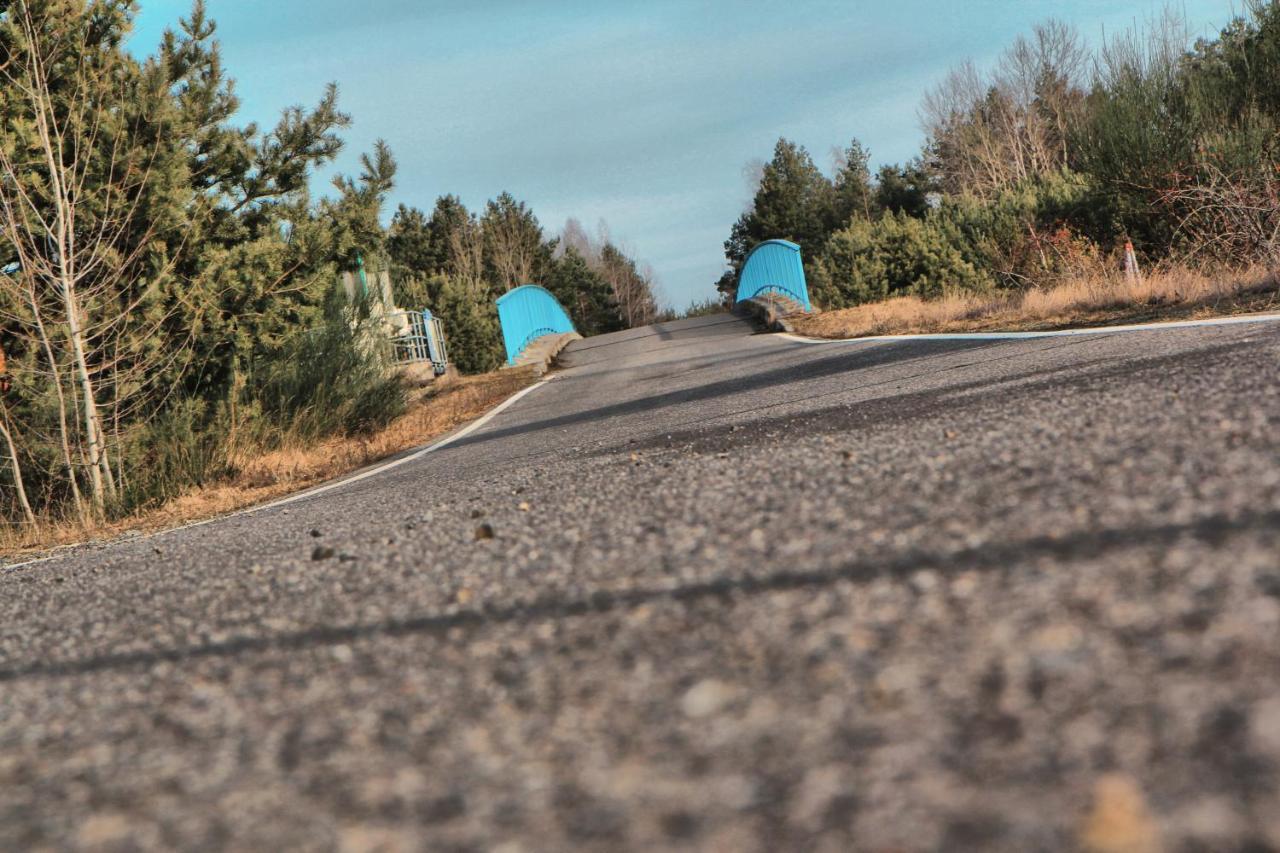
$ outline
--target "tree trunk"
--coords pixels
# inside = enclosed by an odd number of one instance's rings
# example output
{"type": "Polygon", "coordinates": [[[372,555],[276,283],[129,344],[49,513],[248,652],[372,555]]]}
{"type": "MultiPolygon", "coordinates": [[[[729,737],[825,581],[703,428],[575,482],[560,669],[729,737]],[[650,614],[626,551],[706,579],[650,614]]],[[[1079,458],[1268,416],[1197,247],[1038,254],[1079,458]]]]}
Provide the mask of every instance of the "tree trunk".
{"type": "Polygon", "coordinates": [[[77,513],[83,523],[87,521],[87,515],[72,456],[68,421],[66,396],[62,383],[62,377],[56,359],[52,343],[48,336],[33,285],[30,296],[34,319],[49,364],[58,403],[59,429],[61,448],[68,479],[77,513]]]}
{"type": "MultiPolygon", "coordinates": [[[[69,336],[71,340],[77,378],[80,385],[81,403],[87,442],[87,460],[92,488],[92,499],[95,507],[100,513],[104,508],[107,488],[103,481],[103,473],[105,450],[101,444],[101,428],[92,379],[88,368],[82,331],[79,320],[79,308],[75,296],[74,285],[67,281],[63,281],[63,292],[68,321],[69,336]]],[[[109,467],[106,479],[110,482],[109,467]]]]}
{"type": "Polygon", "coordinates": [[[16,495],[26,523],[33,525],[37,522],[27,496],[19,456],[9,427],[8,408],[3,406],[3,417],[0,421],[0,432],[5,440],[9,454],[16,495]]]}

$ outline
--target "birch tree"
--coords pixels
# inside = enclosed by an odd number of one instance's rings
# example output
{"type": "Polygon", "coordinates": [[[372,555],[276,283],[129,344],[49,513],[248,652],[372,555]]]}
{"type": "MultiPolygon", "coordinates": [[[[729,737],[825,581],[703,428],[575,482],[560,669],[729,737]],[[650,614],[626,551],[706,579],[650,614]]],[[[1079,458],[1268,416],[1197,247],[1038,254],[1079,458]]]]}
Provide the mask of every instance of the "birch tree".
{"type": "Polygon", "coordinates": [[[144,112],[164,107],[130,58],[101,42],[125,30],[130,4],[108,0],[18,0],[9,6],[0,31],[7,50],[0,74],[6,86],[0,145],[0,228],[16,254],[17,268],[0,280],[7,305],[23,310],[46,360],[47,376],[58,389],[60,442],[78,503],[77,469],[87,481],[90,503],[97,514],[116,493],[116,478],[103,415],[102,385],[108,382],[122,327],[145,297],[128,279],[151,237],[139,214],[165,144],[159,133],[146,138],[144,112]]]}
{"type": "MultiPolygon", "coordinates": [[[[11,0],[0,17],[0,306],[0,319],[10,339],[20,389],[4,441],[14,445],[12,475],[22,479],[21,459],[36,463],[42,504],[53,509],[65,501],[85,521],[123,505],[132,477],[131,465],[149,455],[135,447],[146,427],[185,400],[210,413],[236,394],[245,365],[320,313],[337,255],[350,249],[352,232],[311,204],[306,190],[315,165],[332,159],[343,147],[335,131],[348,123],[331,84],[316,108],[289,107],[270,131],[232,121],[238,104],[202,0],[147,60],[137,60],[124,48],[135,8],[131,0],[11,0]]],[[[390,161],[381,147],[373,155],[381,167],[390,161]]]]}
{"type": "Polygon", "coordinates": [[[1083,114],[1088,55],[1076,31],[1063,23],[1052,21],[1036,27],[1030,37],[1019,37],[987,75],[970,62],[961,63],[927,94],[920,112],[934,166],[941,173],[945,188],[952,193],[968,192],[987,197],[1021,181],[1062,169],[1069,164],[1069,136],[1083,114]]]}

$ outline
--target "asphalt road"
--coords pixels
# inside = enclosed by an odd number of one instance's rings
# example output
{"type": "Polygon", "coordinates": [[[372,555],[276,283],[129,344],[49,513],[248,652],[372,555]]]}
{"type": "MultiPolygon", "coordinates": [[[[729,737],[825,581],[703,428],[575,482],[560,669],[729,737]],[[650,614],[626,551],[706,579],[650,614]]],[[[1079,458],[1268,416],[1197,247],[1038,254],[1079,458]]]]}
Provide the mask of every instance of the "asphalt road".
{"type": "Polygon", "coordinates": [[[393,470],[284,506],[0,571],[0,848],[462,850],[1062,850],[1090,841],[1101,849],[1270,850],[1280,842],[1280,323],[1024,340],[802,345],[719,316],[582,341],[566,353],[567,370],[455,444],[393,470]]]}

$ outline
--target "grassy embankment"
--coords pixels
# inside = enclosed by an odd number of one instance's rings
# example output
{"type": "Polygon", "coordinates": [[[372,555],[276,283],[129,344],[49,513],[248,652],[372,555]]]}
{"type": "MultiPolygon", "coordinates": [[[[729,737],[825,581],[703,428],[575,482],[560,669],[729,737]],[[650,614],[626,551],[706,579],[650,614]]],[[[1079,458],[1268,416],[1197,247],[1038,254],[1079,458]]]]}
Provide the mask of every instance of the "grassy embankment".
{"type": "Polygon", "coordinates": [[[1069,327],[1098,326],[1208,318],[1280,310],[1280,278],[1273,272],[1258,268],[1230,274],[1211,275],[1182,268],[1159,269],[1131,283],[1120,276],[1098,276],[1068,280],[1048,288],[993,295],[957,294],[927,301],[910,295],[840,310],[793,317],[788,320],[797,333],[816,337],[840,338],[895,334],[1052,330],[1069,327]]]}
{"type": "Polygon", "coordinates": [[[329,438],[318,443],[288,443],[267,452],[246,450],[233,459],[233,474],[214,483],[192,489],[171,500],[119,519],[86,525],[76,521],[42,521],[34,527],[4,529],[0,536],[0,557],[33,554],[53,548],[93,540],[108,539],[135,532],[152,532],[214,517],[295,493],[353,472],[365,466],[425,444],[484,414],[509,396],[537,380],[530,370],[501,370],[475,376],[456,378],[430,386],[413,401],[406,412],[384,428],[368,435],[329,438]]]}

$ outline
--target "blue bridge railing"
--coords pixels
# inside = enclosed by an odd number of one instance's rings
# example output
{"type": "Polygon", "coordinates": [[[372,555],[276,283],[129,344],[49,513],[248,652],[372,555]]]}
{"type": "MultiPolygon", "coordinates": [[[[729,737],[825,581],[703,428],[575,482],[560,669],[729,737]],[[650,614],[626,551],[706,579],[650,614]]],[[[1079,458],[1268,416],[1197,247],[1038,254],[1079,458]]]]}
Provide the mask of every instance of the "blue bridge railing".
{"type": "Polygon", "coordinates": [[[768,240],[757,245],[747,257],[740,274],[736,301],[740,302],[771,292],[783,295],[802,305],[805,311],[812,311],[799,245],[785,240],[768,240]]]}
{"type": "Polygon", "coordinates": [[[564,309],[551,293],[542,287],[530,284],[515,288],[498,299],[497,304],[507,356],[508,364],[514,364],[516,360],[532,341],[545,335],[575,332],[572,322],[564,309]]]}

